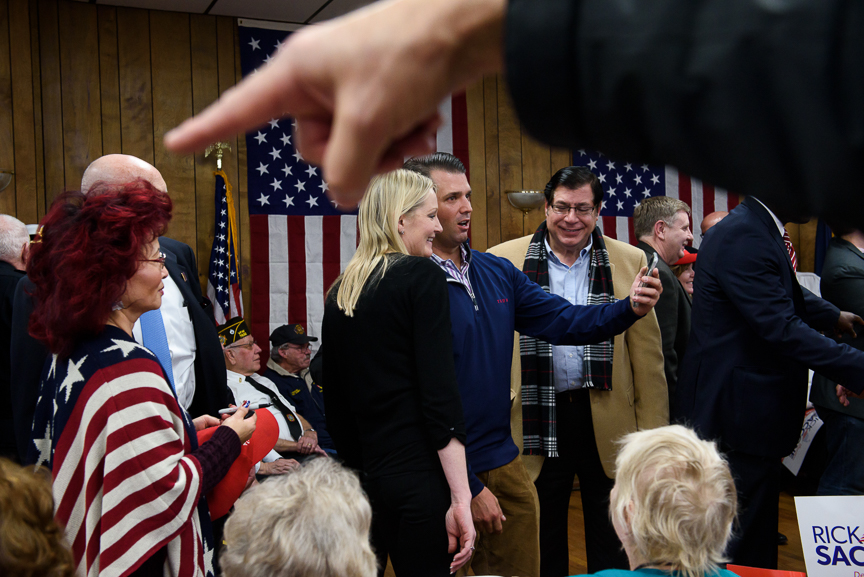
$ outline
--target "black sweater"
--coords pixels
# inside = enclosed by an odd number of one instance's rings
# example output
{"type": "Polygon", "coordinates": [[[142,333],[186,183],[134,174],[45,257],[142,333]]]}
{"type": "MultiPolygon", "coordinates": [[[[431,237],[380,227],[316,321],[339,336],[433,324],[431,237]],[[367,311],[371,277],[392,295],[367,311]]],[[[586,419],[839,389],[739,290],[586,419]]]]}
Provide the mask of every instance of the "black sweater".
{"type": "Polygon", "coordinates": [[[441,469],[436,450],[444,448],[454,437],[465,443],[465,427],[455,374],[451,341],[449,300],[444,272],[428,258],[392,255],[384,278],[368,282],[351,317],[346,316],[336,305],[337,284],[325,304],[322,339],[328,345],[323,365],[324,396],[327,409],[327,425],[339,454],[349,466],[362,470],[368,479],[414,471],[441,469]]]}

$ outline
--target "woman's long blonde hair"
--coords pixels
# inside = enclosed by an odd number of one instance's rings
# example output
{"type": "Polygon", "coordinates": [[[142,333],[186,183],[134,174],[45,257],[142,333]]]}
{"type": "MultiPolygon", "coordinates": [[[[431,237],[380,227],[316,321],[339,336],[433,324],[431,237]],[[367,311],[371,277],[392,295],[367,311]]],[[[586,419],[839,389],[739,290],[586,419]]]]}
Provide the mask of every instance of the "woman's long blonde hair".
{"type": "Polygon", "coordinates": [[[388,262],[385,256],[389,253],[409,254],[398,232],[398,222],[401,217],[418,208],[426,199],[429,192],[436,189],[431,179],[411,171],[399,169],[376,177],[372,180],[360,205],[359,213],[360,241],[357,250],[347,266],[339,284],[336,300],[339,307],[347,316],[351,317],[364,288],[374,272],[377,281],[384,276],[388,262]]]}

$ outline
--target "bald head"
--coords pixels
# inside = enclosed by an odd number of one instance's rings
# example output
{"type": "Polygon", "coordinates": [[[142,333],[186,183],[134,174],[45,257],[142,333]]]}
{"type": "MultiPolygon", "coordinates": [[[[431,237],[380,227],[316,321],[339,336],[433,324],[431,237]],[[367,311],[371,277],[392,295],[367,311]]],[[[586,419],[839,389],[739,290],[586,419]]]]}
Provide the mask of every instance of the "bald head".
{"type": "Polygon", "coordinates": [[[8,263],[12,265],[18,270],[25,270],[27,256],[29,249],[29,235],[25,224],[16,218],[9,215],[0,215],[0,260],[8,263]]]}
{"type": "Polygon", "coordinates": [[[149,183],[159,191],[167,192],[167,185],[158,170],[150,164],[134,156],[119,154],[110,154],[98,158],[89,165],[82,176],[81,191],[87,193],[96,182],[102,182],[113,185],[122,185],[141,179],[149,183]]]}
{"type": "Polygon", "coordinates": [[[717,211],[709,214],[705,216],[701,223],[701,231],[703,235],[712,227],[728,215],[729,213],[725,211],[717,211]]]}

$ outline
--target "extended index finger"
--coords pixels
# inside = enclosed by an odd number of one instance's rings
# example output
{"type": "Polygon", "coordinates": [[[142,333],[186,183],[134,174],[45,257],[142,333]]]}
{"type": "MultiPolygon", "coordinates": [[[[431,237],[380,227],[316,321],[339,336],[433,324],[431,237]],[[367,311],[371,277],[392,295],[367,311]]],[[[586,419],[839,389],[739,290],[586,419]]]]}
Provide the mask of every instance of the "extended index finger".
{"type": "Polygon", "coordinates": [[[247,78],[235,87],[227,91],[215,102],[198,115],[188,119],[176,128],[166,133],[164,140],[166,148],[178,153],[191,153],[202,149],[214,142],[259,127],[273,118],[280,118],[292,112],[291,67],[290,54],[283,50],[255,74],[247,78]]]}

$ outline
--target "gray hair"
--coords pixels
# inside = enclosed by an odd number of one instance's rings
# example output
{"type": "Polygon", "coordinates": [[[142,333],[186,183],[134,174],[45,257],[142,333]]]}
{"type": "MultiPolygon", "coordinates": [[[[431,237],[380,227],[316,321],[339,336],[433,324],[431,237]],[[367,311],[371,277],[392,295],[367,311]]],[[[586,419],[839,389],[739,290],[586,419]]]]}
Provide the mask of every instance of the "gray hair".
{"type": "Polygon", "coordinates": [[[11,263],[17,263],[21,258],[23,247],[29,243],[29,235],[25,224],[13,216],[2,214],[0,217],[0,260],[11,263]]]}
{"type": "Polygon", "coordinates": [[[270,359],[277,363],[281,361],[282,358],[279,352],[284,345],[276,346],[271,348],[270,355],[270,359]]]}
{"type": "Polygon", "coordinates": [[[284,475],[274,476],[241,496],[225,526],[226,546],[219,558],[225,577],[376,577],[376,559],[370,544],[371,508],[356,475],[330,458],[319,457],[284,475]]]}
{"type": "Polygon", "coordinates": [[[685,202],[671,197],[661,196],[645,198],[634,210],[633,214],[634,234],[639,239],[652,236],[655,223],[661,220],[670,226],[678,212],[684,211],[687,215],[691,215],[691,209],[685,202]]]}
{"type": "Polygon", "coordinates": [[[675,572],[685,577],[702,577],[716,572],[719,564],[725,562],[724,552],[730,538],[737,507],[737,493],[729,467],[713,442],[702,440],[691,430],[678,424],[629,434],[620,441],[622,445],[616,460],[615,488],[611,494],[610,515],[616,525],[624,527],[641,557],[650,564],[670,564],[675,572]]]}

